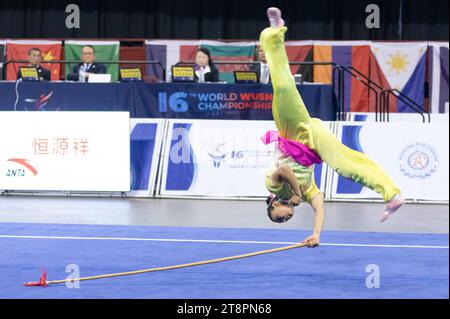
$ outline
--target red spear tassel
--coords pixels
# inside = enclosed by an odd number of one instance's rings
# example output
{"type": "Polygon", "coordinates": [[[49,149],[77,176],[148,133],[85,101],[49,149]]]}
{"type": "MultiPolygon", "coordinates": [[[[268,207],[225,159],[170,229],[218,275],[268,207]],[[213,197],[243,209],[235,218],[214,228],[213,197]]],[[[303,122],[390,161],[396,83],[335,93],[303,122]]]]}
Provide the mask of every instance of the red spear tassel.
{"type": "Polygon", "coordinates": [[[26,287],[38,286],[42,286],[44,287],[48,285],[48,283],[46,279],[47,277],[47,272],[44,270],[42,270],[42,274],[38,282],[25,282],[24,285],[26,287]]]}

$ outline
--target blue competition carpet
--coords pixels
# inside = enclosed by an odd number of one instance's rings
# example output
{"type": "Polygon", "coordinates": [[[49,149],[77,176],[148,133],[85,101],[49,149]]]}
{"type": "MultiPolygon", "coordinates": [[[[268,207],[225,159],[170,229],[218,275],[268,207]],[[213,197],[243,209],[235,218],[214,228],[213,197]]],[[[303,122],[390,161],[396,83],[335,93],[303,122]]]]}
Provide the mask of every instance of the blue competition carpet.
{"type": "Polygon", "coordinates": [[[211,228],[154,227],[1,223],[0,228],[0,298],[226,298],[286,298],[293,299],[316,298],[449,298],[449,264],[448,235],[346,232],[324,231],[320,241],[324,244],[314,249],[303,248],[227,262],[189,268],[91,281],[80,282],[80,288],[69,289],[64,284],[46,287],[23,287],[22,282],[38,280],[41,268],[48,270],[48,280],[64,279],[70,274],[66,272],[66,266],[73,263],[79,266],[81,276],[87,276],[173,265],[229,256],[279,247],[303,240],[310,232],[291,230],[211,228]],[[366,279],[370,275],[365,268],[372,264],[379,268],[379,288],[367,288],[366,279]]]}

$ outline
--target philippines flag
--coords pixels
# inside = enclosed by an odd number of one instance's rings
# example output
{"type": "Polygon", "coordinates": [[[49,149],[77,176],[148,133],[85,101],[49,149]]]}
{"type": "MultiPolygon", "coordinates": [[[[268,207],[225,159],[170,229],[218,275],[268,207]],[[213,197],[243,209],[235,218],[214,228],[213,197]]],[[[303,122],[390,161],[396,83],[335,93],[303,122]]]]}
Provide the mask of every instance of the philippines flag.
{"type": "MultiPolygon", "coordinates": [[[[370,74],[373,81],[378,82],[384,89],[396,89],[408,97],[420,106],[424,108],[424,98],[427,43],[423,42],[397,43],[386,43],[380,42],[371,44],[370,74]]],[[[390,112],[414,112],[414,110],[399,99],[392,97],[390,99],[390,112]]]]}

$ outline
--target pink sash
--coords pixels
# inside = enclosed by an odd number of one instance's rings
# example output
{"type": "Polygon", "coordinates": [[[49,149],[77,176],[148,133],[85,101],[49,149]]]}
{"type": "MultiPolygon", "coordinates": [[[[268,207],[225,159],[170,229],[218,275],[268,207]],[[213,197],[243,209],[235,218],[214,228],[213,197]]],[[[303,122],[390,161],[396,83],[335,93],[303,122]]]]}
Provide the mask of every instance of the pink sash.
{"type": "Polygon", "coordinates": [[[291,140],[286,139],[281,137],[277,131],[267,131],[261,138],[262,142],[266,145],[274,142],[278,142],[278,147],[281,152],[285,154],[289,155],[294,159],[300,164],[304,166],[309,166],[315,163],[320,164],[322,161],[318,154],[305,145],[297,141],[291,140]]]}

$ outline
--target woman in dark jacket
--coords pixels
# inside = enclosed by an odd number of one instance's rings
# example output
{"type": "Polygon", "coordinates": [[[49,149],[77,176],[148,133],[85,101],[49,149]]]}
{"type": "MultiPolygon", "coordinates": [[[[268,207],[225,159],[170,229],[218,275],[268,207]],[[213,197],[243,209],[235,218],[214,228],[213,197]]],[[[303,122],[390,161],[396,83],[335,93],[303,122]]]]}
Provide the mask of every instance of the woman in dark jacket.
{"type": "Polygon", "coordinates": [[[219,71],[215,66],[211,58],[209,49],[203,48],[199,48],[196,53],[195,60],[195,78],[197,82],[219,82],[219,71]]]}

